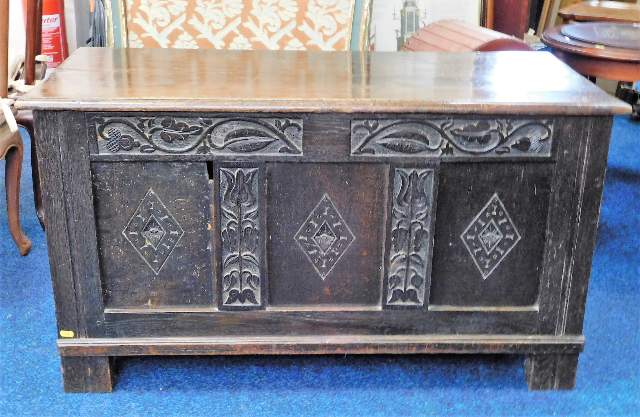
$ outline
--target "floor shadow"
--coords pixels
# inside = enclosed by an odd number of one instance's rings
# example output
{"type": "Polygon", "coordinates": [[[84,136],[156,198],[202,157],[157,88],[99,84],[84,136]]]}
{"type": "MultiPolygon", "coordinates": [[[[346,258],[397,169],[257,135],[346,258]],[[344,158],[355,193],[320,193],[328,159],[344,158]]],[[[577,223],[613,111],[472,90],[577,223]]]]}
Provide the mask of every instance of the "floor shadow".
{"type": "Polygon", "coordinates": [[[343,355],[303,356],[277,356],[147,357],[121,358],[117,361],[118,378],[115,390],[158,391],[158,384],[164,389],[172,391],[203,391],[232,389],[253,392],[261,390],[290,392],[301,390],[381,389],[385,390],[408,389],[474,389],[504,387],[520,390],[527,390],[522,365],[523,357],[515,355],[343,355]]]}
{"type": "Polygon", "coordinates": [[[640,171],[628,168],[612,167],[607,168],[606,180],[610,181],[614,180],[623,182],[629,184],[633,183],[640,184],[640,171]]]}

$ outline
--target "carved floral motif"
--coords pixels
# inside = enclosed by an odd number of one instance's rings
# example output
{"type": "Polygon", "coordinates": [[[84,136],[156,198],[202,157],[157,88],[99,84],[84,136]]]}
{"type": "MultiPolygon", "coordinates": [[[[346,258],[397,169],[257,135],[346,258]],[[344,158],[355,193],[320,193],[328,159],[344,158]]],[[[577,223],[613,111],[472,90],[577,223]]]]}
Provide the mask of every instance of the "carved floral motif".
{"type": "Polygon", "coordinates": [[[220,213],[221,217],[222,265],[222,305],[226,307],[256,307],[261,305],[261,263],[259,211],[258,182],[259,172],[257,168],[220,168],[220,213]]]}
{"type": "Polygon", "coordinates": [[[243,154],[276,155],[302,155],[302,120],[267,118],[220,118],[178,117],[169,116],[163,117],[98,117],[93,118],[97,134],[100,153],[175,154],[220,154],[224,155],[243,154]]]}
{"type": "Polygon", "coordinates": [[[351,155],[435,156],[440,157],[473,156],[519,156],[548,157],[551,153],[553,122],[548,120],[521,120],[501,119],[493,120],[485,119],[479,120],[443,118],[444,119],[398,120],[356,120],[352,122],[351,155]]]}
{"type": "Polygon", "coordinates": [[[386,304],[400,306],[423,306],[425,299],[425,294],[429,279],[427,275],[431,260],[432,242],[431,221],[433,214],[433,199],[434,171],[430,169],[403,169],[397,168],[394,175],[391,229],[391,247],[389,253],[389,263],[387,279],[386,304]]]}

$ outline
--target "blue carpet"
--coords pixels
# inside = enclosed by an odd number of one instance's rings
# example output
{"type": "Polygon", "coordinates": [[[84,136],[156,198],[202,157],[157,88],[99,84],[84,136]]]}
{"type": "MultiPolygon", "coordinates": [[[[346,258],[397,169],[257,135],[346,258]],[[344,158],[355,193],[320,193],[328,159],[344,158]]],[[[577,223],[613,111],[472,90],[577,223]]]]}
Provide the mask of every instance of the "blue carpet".
{"type": "Polygon", "coordinates": [[[7,229],[5,199],[0,200],[0,415],[67,416],[143,416],[220,416],[268,415],[281,416],[443,416],[640,416],[640,292],[638,286],[640,270],[640,126],[621,116],[615,121],[600,229],[588,301],[585,326],[586,348],[580,359],[576,390],[569,392],[528,392],[525,385],[521,358],[508,356],[455,356],[413,357],[409,356],[331,357],[134,358],[119,361],[119,382],[113,394],[63,394],[55,341],[55,320],[44,234],[38,226],[32,205],[30,175],[23,176],[23,225],[35,244],[31,255],[21,259],[12,245],[7,229]]]}

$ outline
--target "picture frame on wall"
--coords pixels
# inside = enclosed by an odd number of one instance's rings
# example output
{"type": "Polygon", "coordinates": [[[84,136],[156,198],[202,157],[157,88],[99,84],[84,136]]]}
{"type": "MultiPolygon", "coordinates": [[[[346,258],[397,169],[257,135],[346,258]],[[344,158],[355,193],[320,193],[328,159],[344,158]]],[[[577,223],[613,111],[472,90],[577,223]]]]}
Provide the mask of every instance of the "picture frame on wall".
{"type": "Polygon", "coordinates": [[[442,20],[459,20],[474,25],[483,26],[491,28],[493,19],[493,0],[372,0],[371,9],[371,20],[369,32],[369,49],[377,51],[399,51],[410,37],[426,25],[442,20]]]}

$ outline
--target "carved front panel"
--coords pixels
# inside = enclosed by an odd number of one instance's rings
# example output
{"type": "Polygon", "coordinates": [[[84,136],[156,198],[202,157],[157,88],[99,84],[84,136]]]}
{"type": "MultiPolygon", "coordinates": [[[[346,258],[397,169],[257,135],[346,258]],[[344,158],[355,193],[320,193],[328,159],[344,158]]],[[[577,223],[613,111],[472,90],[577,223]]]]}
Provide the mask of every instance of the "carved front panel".
{"type": "Polygon", "coordinates": [[[533,306],[537,300],[545,238],[550,190],[550,181],[553,165],[548,163],[484,163],[441,164],[440,168],[431,288],[429,305],[464,306],[533,306]]]}
{"type": "Polygon", "coordinates": [[[405,168],[395,168],[393,178],[391,210],[391,227],[388,236],[391,240],[387,265],[385,305],[392,306],[422,307],[427,298],[430,281],[433,235],[432,225],[435,205],[434,193],[435,171],[431,169],[405,168]]]}
{"type": "MultiPolygon", "coordinates": [[[[400,334],[437,332],[440,312],[461,309],[501,311],[501,307],[532,307],[537,302],[553,164],[551,156],[553,125],[545,120],[472,120],[468,118],[355,120],[351,125],[347,114],[333,124],[308,123],[307,156],[288,161],[273,155],[302,155],[302,119],[239,117],[143,117],[104,116],[92,119],[97,125],[99,154],[92,157],[102,285],[106,307],[125,315],[127,309],[161,309],[164,313],[211,319],[212,334],[253,334],[266,326],[279,333],[311,334],[316,325],[329,335],[359,331],[373,334],[388,321],[400,334]],[[504,156],[545,157],[532,162],[514,158],[500,160],[504,156]],[[147,153],[164,156],[143,161],[133,156],[147,153]],[[340,331],[340,320],[350,329],[340,331]]],[[[473,322],[456,322],[452,331],[476,332],[473,322]]]]}
{"type": "Polygon", "coordinates": [[[175,154],[226,155],[290,156],[303,155],[302,138],[303,128],[302,119],[238,117],[184,117],[171,115],[163,116],[109,116],[95,115],[90,117],[90,126],[95,130],[99,154],[175,154]]]}
{"type": "Polygon", "coordinates": [[[261,207],[259,191],[259,182],[260,172],[258,168],[235,168],[225,167],[220,169],[220,196],[219,200],[220,214],[220,230],[222,249],[219,258],[221,265],[222,292],[221,307],[226,308],[255,308],[262,305],[262,263],[263,257],[261,248],[263,231],[260,223],[261,207]]]}
{"type": "Polygon", "coordinates": [[[206,165],[202,163],[136,162],[92,163],[94,201],[98,236],[100,267],[106,307],[126,307],[149,308],[177,306],[211,306],[213,297],[213,271],[211,261],[211,195],[206,165]]]}
{"type": "Polygon", "coordinates": [[[388,172],[385,166],[377,164],[345,164],[321,163],[315,164],[276,163],[267,165],[268,211],[268,230],[269,304],[276,307],[293,306],[322,309],[329,305],[370,306],[380,306],[384,235],[385,190],[388,172]]]}
{"type": "Polygon", "coordinates": [[[516,119],[472,119],[447,117],[430,119],[383,119],[353,120],[351,124],[351,156],[406,157],[426,156],[446,159],[454,157],[550,157],[552,148],[553,124],[552,120],[516,119]]]}

